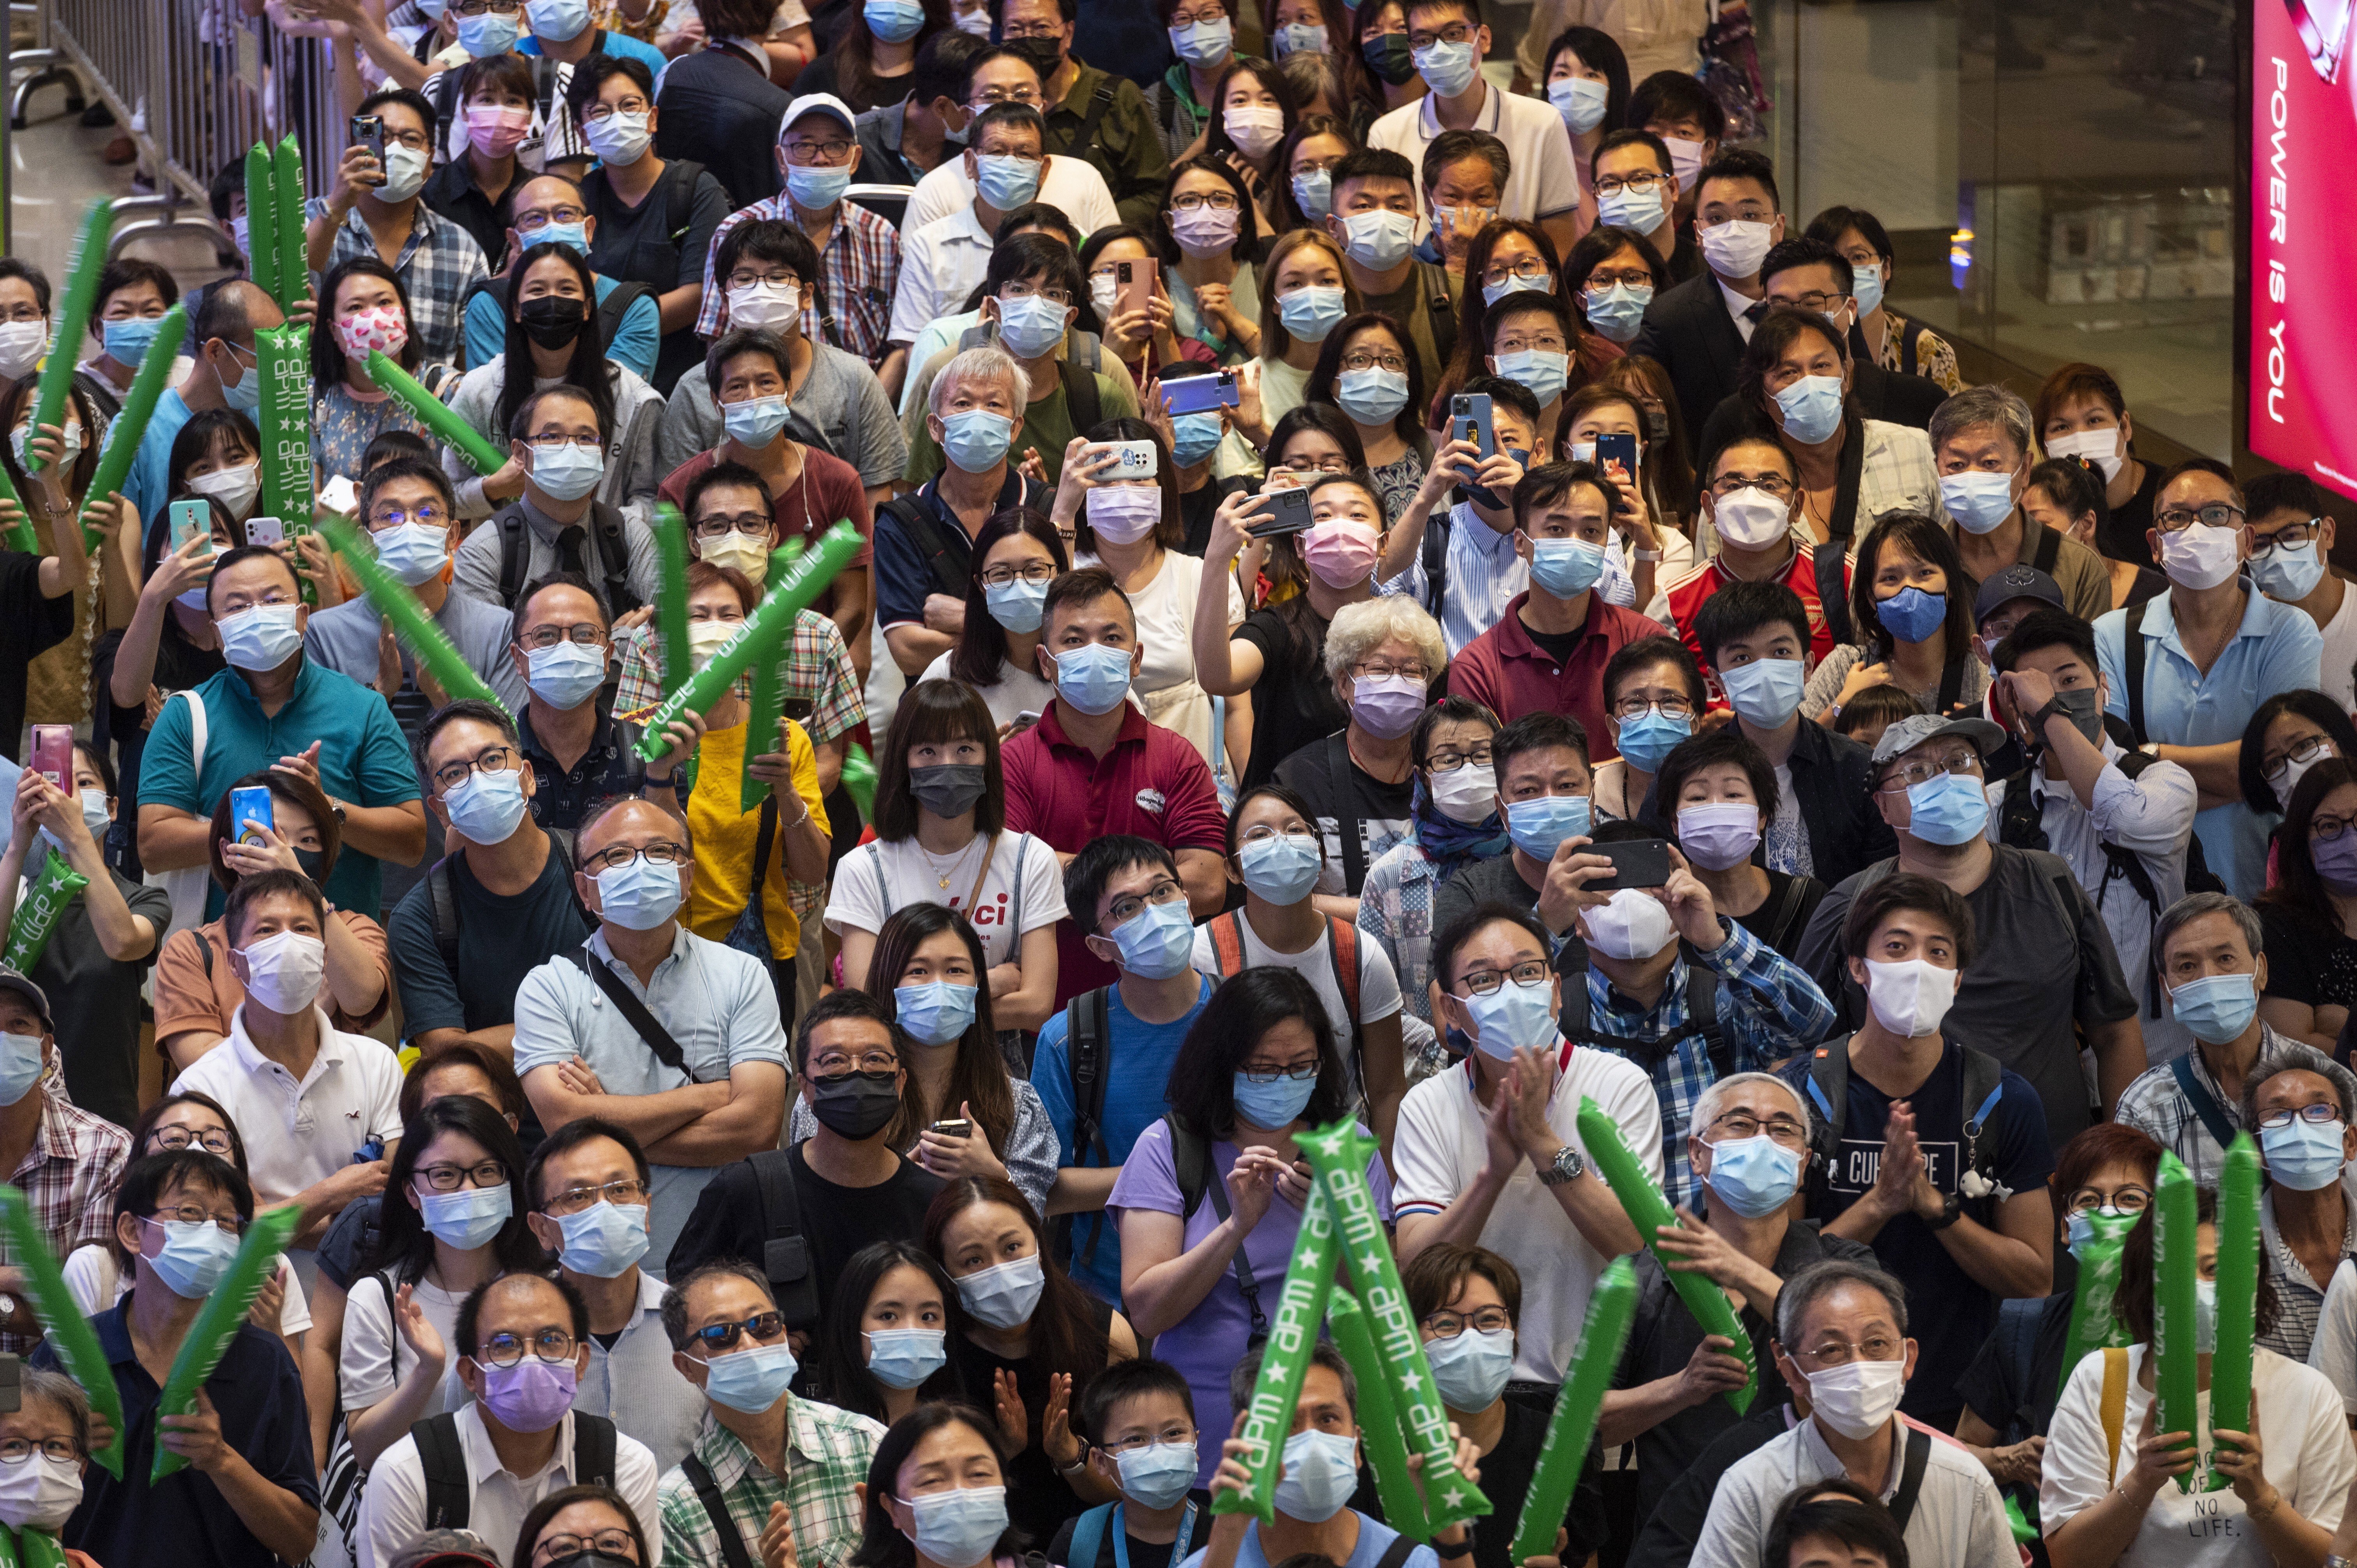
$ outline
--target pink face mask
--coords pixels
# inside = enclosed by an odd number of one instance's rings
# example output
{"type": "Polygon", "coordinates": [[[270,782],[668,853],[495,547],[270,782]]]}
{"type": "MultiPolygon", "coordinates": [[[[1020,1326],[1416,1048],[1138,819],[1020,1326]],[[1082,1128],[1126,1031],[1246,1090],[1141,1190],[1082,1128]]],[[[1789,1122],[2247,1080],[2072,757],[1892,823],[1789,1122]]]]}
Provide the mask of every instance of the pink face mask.
{"type": "Polygon", "coordinates": [[[533,112],[527,106],[498,106],[484,104],[468,107],[466,116],[469,139],[475,148],[488,157],[503,157],[512,153],[528,134],[533,112]]]}
{"type": "Polygon", "coordinates": [[[1300,552],[1308,567],[1330,587],[1340,590],[1351,588],[1370,577],[1377,557],[1380,540],[1373,530],[1357,521],[1336,520],[1315,524],[1301,535],[1300,552]]]}
{"type": "Polygon", "coordinates": [[[339,319],[332,324],[339,342],[347,357],[362,360],[372,350],[382,350],[389,356],[397,356],[409,337],[405,317],[397,307],[370,307],[339,319]]]}

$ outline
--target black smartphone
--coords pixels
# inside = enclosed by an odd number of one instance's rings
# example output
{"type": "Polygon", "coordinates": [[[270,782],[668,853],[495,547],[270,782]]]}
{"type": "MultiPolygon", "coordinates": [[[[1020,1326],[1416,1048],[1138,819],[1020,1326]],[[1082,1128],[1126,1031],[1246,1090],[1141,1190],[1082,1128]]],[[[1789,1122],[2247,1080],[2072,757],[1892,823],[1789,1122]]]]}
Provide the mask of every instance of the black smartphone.
{"type": "Polygon", "coordinates": [[[1452,395],[1448,435],[1449,439],[1460,439],[1475,442],[1479,457],[1485,459],[1496,453],[1491,398],[1487,394],[1458,394],[1452,395]]]}
{"type": "Polygon", "coordinates": [[[375,157],[381,171],[385,169],[385,142],[383,122],[379,114],[355,114],[350,120],[350,139],[353,145],[366,146],[375,157]]]}
{"type": "Polygon", "coordinates": [[[1637,440],[1633,434],[1598,434],[1595,444],[1595,461],[1599,469],[1604,469],[1607,465],[1617,462],[1633,484],[1638,473],[1637,440]]]}
{"type": "Polygon", "coordinates": [[[1269,502],[1269,510],[1259,520],[1248,525],[1247,532],[1251,537],[1262,539],[1305,531],[1311,526],[1310,496],[1307,489],[1291,488],[1263,492],[1264,499],[1269,502]]]}
{"type": "Polygon", "coordinates": [[[1657,888],[1664,886],[1672,869],[1668,841],[1657,839],[1588,844],[1579,854],[1601,855],[1612,861],[1615,874],[1586,883],[1587,891],[1612,891],[1623,888],[1657,888]]]}

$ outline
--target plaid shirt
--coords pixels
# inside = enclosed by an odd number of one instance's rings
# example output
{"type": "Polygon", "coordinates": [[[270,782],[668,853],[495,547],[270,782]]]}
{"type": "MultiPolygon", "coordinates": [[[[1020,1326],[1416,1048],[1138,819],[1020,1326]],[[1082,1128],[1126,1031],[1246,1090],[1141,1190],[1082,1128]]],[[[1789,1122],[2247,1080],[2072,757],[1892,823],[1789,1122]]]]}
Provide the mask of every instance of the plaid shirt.
{"type": "MultiPolygon", "coordinates": [[[[2273,1283],[2277,1310],[2273,1327],[2255,1340],[2257,1345],[2296,1361],[2308,1362],[2325,1305],[2325,1292],[2283,1240],[2277,1222],[2274,1190],[2261,1198],[2262,1261],[2273,1283]]],[[[2343,1261],[2357,1255],[2357,1197],[2343,1184],[2344,1233],[2339,1254],[2343,1261]]]]}
{"type": "MultiPolygon", "coordinates": [[[[808,701],[813,710],[801,725],[815,746],[843,737],[866,720],[861,686],[839,628],[832,620],[806,608],[797,614],[791,641],[780,666],[782,695],[787,702],[808,701]]],[[[617,638],[622,662],[613,709],[619,716],[636,722],[663,696],[660,638],[651,621],[617,638]]],[[[751,677],[749,671],[734,683],[737,696],[750,697],[751,677]]]]}
{"type": "MultiPolygon", "coordinates": [[[[886,219],[855,202],[838,203],[836,221],[821,260],[823,291],[834,330],[823,333],[815,298],[805,285],[800,330],[807,341],[829,343],[874,365],[884,358],[893,300],[901,265],[900,234],[886,219]]],[[[737,224],[750,220],[797,221],[790,196],[783,192],[727,215],[714,232],[705,271],[703,300],[694,331],[709,342],[726,329],[726,289],[714,276],[716,259],[727,235],[737,224]]]]}
{"type": "MultiPolygon", "coordinates": [[[[60,1075],[53,1064],[41,1081],[43,1113],[34,1144],[9,1179],[26,1196],[33,1220],[59,1262],[81,1244],[108,1241],[113,1234],[113,1187],[129,1155],[130,1140],[126,1130],[74,1105],[67,1096],[60,1075]]],[[[0,1350],[28,1355],[42,1336],[0,1329],[0,1350]]],[[[18,1261],[4,1240],[0,1240],[0,1261],[13,1265],[18,1261]]]]}
{"type": "MultiPolygon", "coordinates": [[[[862,1518],[853,1486],[866,1480],[869,1462],[886,1429],[873,1419],[796,1396],[788,1400],[788,1475],[781,1486],[737,1436],[707,1414],[692,1453],[707,1467],[750,1556],[756,1557],[773,1502],[788,1504],[798,1560],[806,1568],[841,1568],[861,1543],[862,1518]]],[[[674,1466],[661,1478],[658,1495],[663,1562],[678,1568],[726,1568],[717,1529],[682,1469],[674,1466]]]]}
{"type": "MultiPolygon", "coordinates": [[[[2173,1061],[2186,1060],[2199,1090],[2214,1101],[2231,1131],[2244,1128],[2241,1097],[2225,1095],[2199,1046],[2181,1058],[2148,1069],[2133,1081],[2118,1101],[2114,1120],[2145,1133],[2180,1159],[2199,1187],[2215,1191],[2221,1179],[2224,1152],[2176,1079],[2173,1061]]],[[[2245,1080],[2252,1081],[2281,1069],[2298,1068],[2321,1075],[2338,1086],[2344,1099],[2357,1102],[2357,1078],[2312,1047],[2283,1036],[2263,1022],[2258,1053],[2245,1080]]]]}
{"type": "MultiPolygon", "coordinates": [[[[422,347],[424,360],[456,365],[461,361],[463,344],[462,307],[470,285],[490,273],[477,240],[457,224],[436,213],[421,201],[414,208],[412,230],[393,267],[408,295],[411,329],[422,347]]],[[[377,257],[377,242],[356,207],[336,233],[328,268],[357,256],[377,257]]],[[[317,198],[306,201],[306,220],[324,215],[328,204],[317,198]]]]}
{"type": "MultiPolygon", "coordinates": [[[[1601,972],[1591,968],[1587,974],[1592,1032],[1606,1038],[1585,1042],[1622,1055],[1647,1069],[1654,1084],[1663,1122],[1663,1165],[1665,1192],[1673,1205],[1693,1203],[1698,1187],[1684,1151],[1693,1106],[1717,1076],[1701,1035],[1682,1035],[1687,1028],[1685,945],[1682,943],[1657,1003],[1648,1010],[1620,994],[1601,972]],[[1652,1046],[1675,1039],[1674,1047],[1658,1058],[1615,1046],[1616,1038],[1652,1046]]],[[[1733,1052],[1734,1071],[1760,1071],[1820,1040],[1835,1023],[1835,1007],[1803,971],[1761,942],[1739,923],[1719,918],[1726,939],[1715,951],[1699,955],[1704,966],[1717,975],[1717,1004],[1719,1024],[1733,1052]]]]}
{"type": "Polygon", "coordinates": [[[1439,1022],[1431,1016],[1430,991],[1433,904],[1437,887],[1470,859],[1437,863],[1412,836],[1387,850],[1370,867],[1364,879],[1355,922],[1359,932],[1374,941],[1392,959],[1405,1011],[1437,1031],[1422,1050],[1411,1048],[1408,1068],[1411,1086],[1445,1069],[1455,1059],[1447,1050],[1439,1022]]]}

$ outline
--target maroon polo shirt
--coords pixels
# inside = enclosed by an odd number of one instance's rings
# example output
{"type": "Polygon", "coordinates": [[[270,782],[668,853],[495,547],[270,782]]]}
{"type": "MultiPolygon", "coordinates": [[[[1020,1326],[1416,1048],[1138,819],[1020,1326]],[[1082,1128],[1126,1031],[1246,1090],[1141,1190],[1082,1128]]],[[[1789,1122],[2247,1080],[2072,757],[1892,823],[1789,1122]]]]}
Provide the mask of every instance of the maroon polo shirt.
{"type": "MultiPolygon", "coordinates": [[[[1127,833],[1178,851],[1189,847],[1224,853],[1225,822],[1211,770],[1192,744],[1173,730],[1151,724],[1135,706],[1125,706],[1119,736],[1103,757],[1068,738],[1060,723],[1060,703],[1054,703],[1033,726],[1008,743],[1003,752],[1007,829],[1036,834],[1060,854],[1075,854],[1098,838],[1127,833]]],[[[1059,923],[1060,975],[1055,1004],[1117,978],[1114,968],[1087,950],[1071,918],[1059,923]]]]}
{"type": "Polygon", "coordinates": [[[1527,590],[1511,600],[1498,622],[1462,650],[1449,666],[1449,693],[1480,702],[1504,719],[1536,711],[1549,711],[1577,718],[1587,733],[1592,766],[1618,756],[1606,724],[1602,676],[1606,664],[1621,647],[1647,637],[1665,635],[1660,624],[1589,593],[1587,611],[1570,658],[1560,663],[1534,641],[1518,615],[1529,596],[1527,590]]]}

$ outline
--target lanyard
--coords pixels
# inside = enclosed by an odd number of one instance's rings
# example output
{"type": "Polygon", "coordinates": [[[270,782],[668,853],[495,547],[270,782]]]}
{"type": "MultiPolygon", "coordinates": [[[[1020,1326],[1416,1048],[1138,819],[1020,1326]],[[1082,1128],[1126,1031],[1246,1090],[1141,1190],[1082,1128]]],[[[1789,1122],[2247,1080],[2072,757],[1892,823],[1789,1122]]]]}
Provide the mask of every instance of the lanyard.
{"type": "MultiPolygon", "coordinates": [[[[1190,1499],[1182,1515],[1169,1561],[1170,1568],[1177,1568],[1187,1557],[1191,1539],[1191,1531],[1198,1506],[1190,1499]]],[[[1123,1505],[1115,1504],[1111,1520],[1116,1568],[1129,1568],[1123,1505]]]]}

